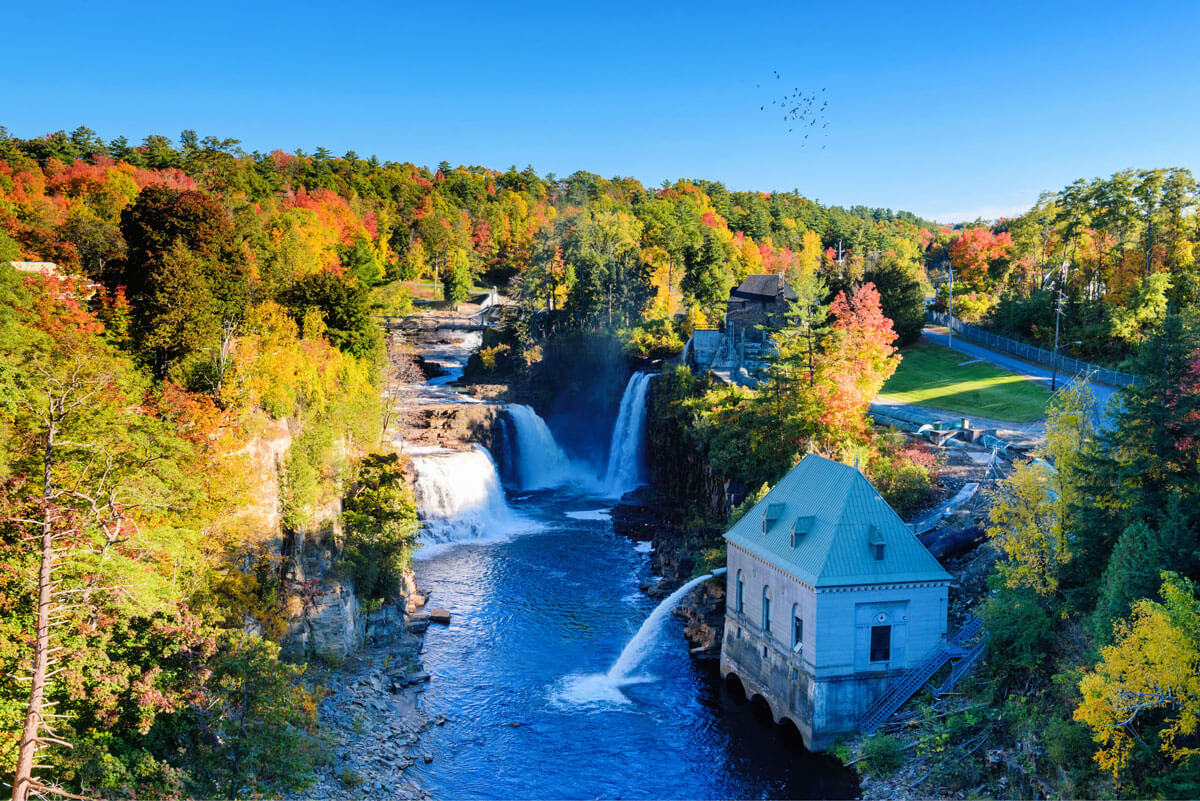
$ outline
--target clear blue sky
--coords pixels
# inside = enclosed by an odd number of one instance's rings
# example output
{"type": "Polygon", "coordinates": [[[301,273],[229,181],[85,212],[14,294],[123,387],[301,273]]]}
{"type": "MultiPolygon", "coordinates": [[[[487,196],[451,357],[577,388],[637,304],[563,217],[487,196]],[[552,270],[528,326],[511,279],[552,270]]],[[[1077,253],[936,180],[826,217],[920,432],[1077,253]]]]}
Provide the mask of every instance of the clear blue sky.
{"type": "Polygon", "coordinates": [[[161,133],[174,137],[184,128],[241,139],[247,150],[314,148],[427,164],[533,165],[539,172],[633,175],[650,186],[679,177],[710,177],[736,189],[793,189],[824,202],[905,208],[943,221],[1011,213],[1027,208],[1041,191],[1129,167],[1184,166],[1200,172],[1200,2],[818,3],[552,3],[342,2],[72,3],[0,0],[6,44],[0,92],[0,123],[20,137],[86,124],[106,138],[161,133]],[[827,91],[828,137],[804,148],[778,116],[758,111],[778,70],[778,86],[827,91]]]}

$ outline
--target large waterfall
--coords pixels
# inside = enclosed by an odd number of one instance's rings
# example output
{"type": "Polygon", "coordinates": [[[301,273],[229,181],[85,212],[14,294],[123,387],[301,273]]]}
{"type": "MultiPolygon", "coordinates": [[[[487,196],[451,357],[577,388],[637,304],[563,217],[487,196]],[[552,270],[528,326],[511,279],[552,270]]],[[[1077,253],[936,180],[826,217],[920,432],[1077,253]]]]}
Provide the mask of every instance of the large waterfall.
{"type": "Polygon", "coordinates": [[[512,421],[515,432],[516,458],[512,460],[518,486],[523,490],[543,489],[564,484],[577,478],[579,472],[556,441],[544,420],[530,406],[514,404],[506,407],[507,415],[512,421]]]}
{"type": "Polygon", "coordinates": [[[652,374],[638,371],[630,379],[623,394],[617,419],[612,435],[606,472],[603,480],[604,490],[607,496],[618,498],[638,486],[641,480],[641,467],[645,434],[646,395],[652,374]]]}
{"type": "Polygon", "coordinates": [[[513,512],[507,504],[495,465],[487,451],[478,445],[471,450],[459,451],[438,451],[411,455],[417,474],[415,488],[418,505],[425,527],[421,537],[423,546],[417,553],[418,557],[428,557],[454,543],[477,543],[501,541],[514,534],[536,528],[536,523],[513,512]]]}

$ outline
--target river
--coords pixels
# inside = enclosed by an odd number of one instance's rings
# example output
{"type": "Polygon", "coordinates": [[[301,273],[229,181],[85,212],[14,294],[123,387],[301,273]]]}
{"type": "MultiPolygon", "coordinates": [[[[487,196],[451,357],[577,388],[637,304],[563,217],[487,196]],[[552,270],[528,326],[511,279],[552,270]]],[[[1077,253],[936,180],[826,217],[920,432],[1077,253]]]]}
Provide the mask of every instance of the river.
{"type": "MultiPolygon", "coordinates": [[[[498,524],[494,524],[496,500],[478,502],[470,526],[455,529],[454,504],[443,500],[433,546],[418,556],[415,568],[418,585],[431,594],[430,605],[452,611],[452,625],[430,627],[421,656],[433,679],[421,701],[431,716],[447,718],[422,736],[422,751],[435,755],[433,762],[409,769],[434,798],[850,798],[858,788],[853,773],[829,756],[807,753],[796,735],[760,718],[744,699],[731,697],[712,663],[696,662],[689,656],[680,621],[670,616],[650,640],[627,684],[617,687],[605,676],[657,603],[638,589],[651,575],[649,547],[616,535],[604,511],[614,502],[600,475],[591,485],[577,483],[532,491],[507,488],[498,524]]],[[[461,492],[488,463],[476,457],[435,455],[427,458],[458,458],[469,468],[457,480],[461,492]]],[[[439,464],[439,472],[454,476],[451,465],[439,464]]],[[[561,464],[560,452],[543,457],[561,464]]]]}

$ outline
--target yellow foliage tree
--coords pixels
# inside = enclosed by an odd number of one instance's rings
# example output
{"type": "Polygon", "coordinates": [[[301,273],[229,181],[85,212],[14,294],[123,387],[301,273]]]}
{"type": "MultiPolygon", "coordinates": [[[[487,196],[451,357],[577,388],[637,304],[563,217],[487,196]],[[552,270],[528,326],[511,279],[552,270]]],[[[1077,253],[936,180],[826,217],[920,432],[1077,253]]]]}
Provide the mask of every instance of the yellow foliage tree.
{"type": "Polygon", "coordinates": [[[1200,749],[1181,745],[1180,740],[1194,739],[1200,726],[1200,606],[1191,582],[1172,573],[1163,572],[1162,603],[1144,599],[1135,603],[1130,618],[1115,626],[1115,644],[1102,649],[1100,662],[1079,683],[1082,699],[1073,717],[1090,728],[1099,748],[1094,759],[1116,778],[1126,766],[1135,742],[1146,742],[1138,727],[1162,725],[1158,733],[1163,755],[1176,763],[1195,757],[1200,749]],[[1145,722],[1152,712],[1155,723],[1145,722]]]}
{"type": "Polygon", "coordinates": [[[1004,558],[996,567],[1009,588],[1026,587],[1043,596],[1055,593],[1058,585],[1058,568],[1069,560],[1068,543],[1058,522],[1058,514],[1051,483],[1053,469],[1045,462],[1025,462],[1016,465],[1011,476],[998,487],[993,497],[988,535],[1004,558]]]}
{"type": "Polygon", "coordinates": [[[1025,587],[1045,597],[1057,592],[1059,568],[1071,559],[1070,541],[1067,535],[1069,511],[1080,502],[1079,478],[1094,438],[1097,413],[1095,400],[1086,384],[1077,382],[1059,392],[1047,408],[1047,434],[1043,453],[1049,461],[1017,464],[1010,477],[997,488],[990,514],[989,536],[1005,558],[997,567],[1007,586],[1014,589],[1025,587]]]}

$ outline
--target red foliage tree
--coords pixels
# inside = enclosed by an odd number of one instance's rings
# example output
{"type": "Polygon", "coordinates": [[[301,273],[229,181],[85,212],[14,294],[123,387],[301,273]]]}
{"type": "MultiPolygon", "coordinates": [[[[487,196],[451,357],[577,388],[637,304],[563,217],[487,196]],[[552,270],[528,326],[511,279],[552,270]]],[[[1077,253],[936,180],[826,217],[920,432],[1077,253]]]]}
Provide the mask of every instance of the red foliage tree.
{"type": "Polygon", "coordinates": [[[822,405],[821,421],[834,439],[862,436],[866,430],[865,414],[872,400],[895,370],[900,358],[893,344],[896,338],[892,323],[882,312],[879,294],[873,283],[868,282],[847,296],[845,292],[839,292],[830,306],[830,312],[834,322],[817,364],[817,386],[822,405]]]}
{"type": "Polygon", "coordinates": [[[949,246],[949,256],[956,270],[955,278],[971,285],[982,287],[988,285],[989,269],[992,264],[1007,257],[1013,246],[1012,236],[1006,232],[997,234],[986,228],[970,228],[963,231],[949,246]]]}

